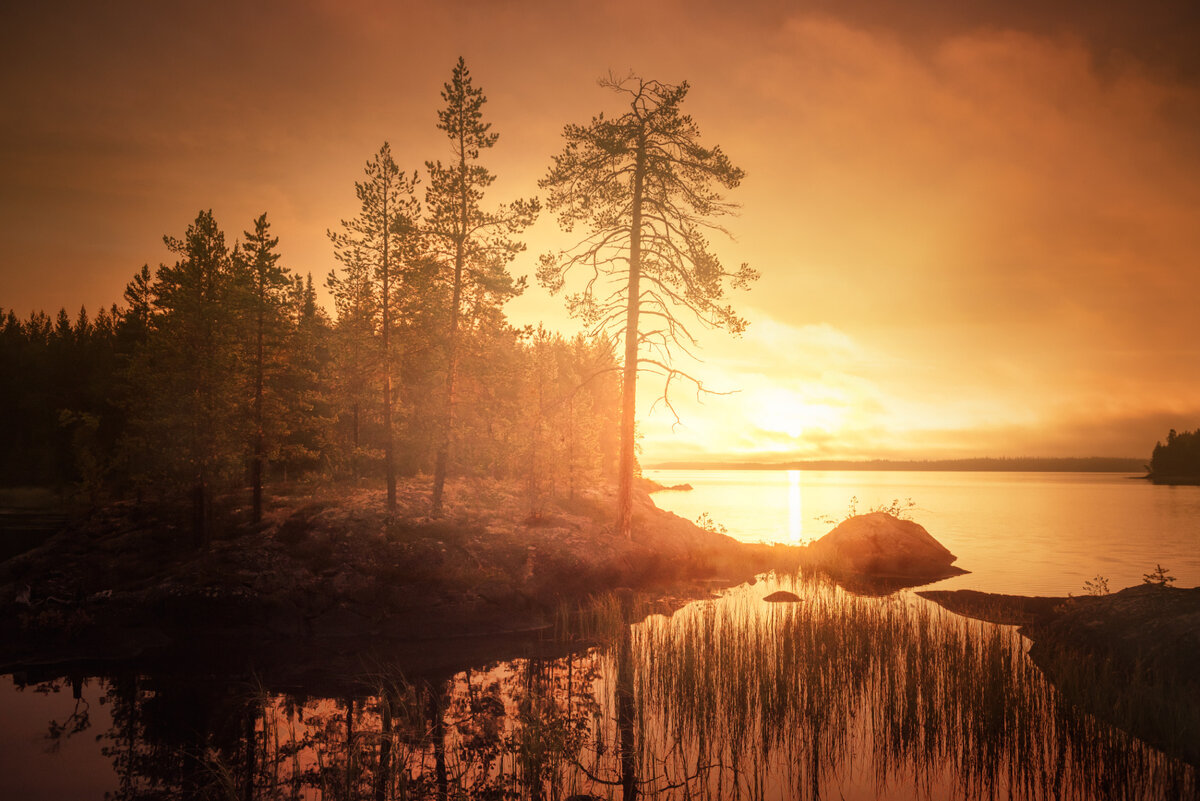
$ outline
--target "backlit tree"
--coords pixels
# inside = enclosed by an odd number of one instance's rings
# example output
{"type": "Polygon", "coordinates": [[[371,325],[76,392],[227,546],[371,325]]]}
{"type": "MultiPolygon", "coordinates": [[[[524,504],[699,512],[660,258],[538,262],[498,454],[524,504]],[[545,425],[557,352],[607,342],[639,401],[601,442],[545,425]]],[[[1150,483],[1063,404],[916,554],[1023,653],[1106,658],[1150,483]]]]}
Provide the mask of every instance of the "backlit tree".
{"type": "Polygon", "coordinates": [[[553,293],[563,290],[569,272],[584,273],[583,289],[567,297],[568,308],[596,332],[604,332],[620,343],[623,351],[621,441],[618,475],[618,532],[631,537],[632,490],[635,456],[636,384],[638,371],[651,371],[664,377],[662,398],[670,410],[670,385],[681,378],[704,390],[699,381],[673,365],[674,355],[696,344],[691,324],[722,328],[739,335],[746,324],[725,301],[726,287],[746,288],[758,275],[746,265],[728,271],[709,247],[707,232],[724,230],[713,220],[735,209],[720,192],[738,186],[744,172],[733,165],[719,147],[702,147],[697,124],[680,110],[689,88],[686,82],[675,86],[631,76],[623,80],[605,79],[600,84],[615,91],[627,105],[618,117],[595,116],[588,125],[567,125],[564,130],[565,144],[539,185],[550,193],[546,205],[557,213],[560,226],[569,233],[581,225],[584,235],[574,247],[542,256],[538,280],[553,293]]]}

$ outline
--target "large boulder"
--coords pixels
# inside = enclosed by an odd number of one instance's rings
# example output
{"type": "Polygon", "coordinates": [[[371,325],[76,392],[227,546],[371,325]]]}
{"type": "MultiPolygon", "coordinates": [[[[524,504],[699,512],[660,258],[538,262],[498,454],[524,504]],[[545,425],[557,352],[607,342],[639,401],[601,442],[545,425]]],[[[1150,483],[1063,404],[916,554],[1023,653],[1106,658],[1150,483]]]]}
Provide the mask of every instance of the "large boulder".
{"type": "Polygon", "coordinates": [[[957,557],[937,541],[919,524],[882,512],[873,512],[848,518],[808,547],[808,558],[814,565],[838,574],[854,574],[873,578],[930,581],[968,572],[952,565],[957,557]]]}

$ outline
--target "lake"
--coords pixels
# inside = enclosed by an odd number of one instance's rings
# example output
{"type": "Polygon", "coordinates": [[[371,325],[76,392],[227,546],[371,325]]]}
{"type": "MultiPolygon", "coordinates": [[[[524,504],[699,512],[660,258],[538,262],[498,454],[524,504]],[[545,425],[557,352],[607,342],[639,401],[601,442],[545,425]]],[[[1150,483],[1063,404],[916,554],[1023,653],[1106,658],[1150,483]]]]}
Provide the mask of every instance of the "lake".
{"type": "Polygon", "coordinates": [[[955,564],[971,573],[937,583],[937,589],[966,589],[1015,594],[1063,595],[1082,592],[1083,581],[1106,576],[1112,590],[1138,583],[1160,563],[1177,579],[1175,586],[1200,586],[1200,486],[1159,486],[1121,473],[1077,473],[806,471],[737,470],[731,471],[645,470],[645,475],[667,486],[690,483],[695,490],[654,493],[655,504],[692,520],[706,513],[736,539],[798,543],[819,538],[845,517],[853,497],[859,511],[910,499],[917,505],[907,513],[959,558],[955,564]]]}
{"type": "MultiPolygon", "coordinates": [[[[385,653],[367,649],[336,671],[320,671],[329,654],[300,658],[312,680],[296,679],[296,666],[198,652],[181,659],[111,665],[64,665],[0,678],[0,798],[39,799],[510,799],[812,799],[1149,801],[1198,796],[1197,768],[1164,754],[1071,702],[1028,657],[1028,642],[1013,628],[963,619],[907,591],[880,598],[857,595],[820,576],[772,575],[673,611],[654,600],[605,595],[516,658],[466,657],[453,669],[421,675],[385,653]],[[769,604],[762,598],[780,588],[800,595],[799,603],[769,604]]],[[[1117,589],[1162,562],[1184,585],[1196,583],[1200,487],[1160,487],[1107,474],[855,473],[646,471],[660,483],[692,483],[694,491],[657,493],[656,503],[693,519],[705,512],[739,538],[796,542],[821,536],[857,496],[857,510],[912,497],[912,517],[953,550],[970,573],[936,586],[1064,594],[1099,572],[1117,589]]],[[[1185,713],[1162,716],[1165,737],[1184,744],[1200,741],[1198,706],[1168,699],[1185,713]]],[[[1131,698],[1150,709],[1149,689],[1137,685],[1131,698]]],[[[454,642],[429,643],[428,648],[456,649],[454,642]]]]}

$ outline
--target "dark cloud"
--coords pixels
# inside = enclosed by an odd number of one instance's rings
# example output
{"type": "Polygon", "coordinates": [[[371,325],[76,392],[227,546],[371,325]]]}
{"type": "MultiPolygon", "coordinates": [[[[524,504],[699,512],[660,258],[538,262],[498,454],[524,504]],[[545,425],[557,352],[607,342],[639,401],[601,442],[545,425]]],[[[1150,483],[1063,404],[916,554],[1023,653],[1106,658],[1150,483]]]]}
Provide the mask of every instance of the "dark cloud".
{"type": "Polygon", "coordinates": [[[1086,43],[1102,69],[1109,72],[1135,60],[1171,75],[1191,81],[1200,80],[1200,4],[1186,0],[918,0],[770,0],[761,4],[749,3],[751,10],[777,22],[801,14],[822,14],[868,30],[889,33],[920,48],[934,48],[947,38],[971,32],[1012,30],[1042,36],[1076,38],[1086,43]]]}

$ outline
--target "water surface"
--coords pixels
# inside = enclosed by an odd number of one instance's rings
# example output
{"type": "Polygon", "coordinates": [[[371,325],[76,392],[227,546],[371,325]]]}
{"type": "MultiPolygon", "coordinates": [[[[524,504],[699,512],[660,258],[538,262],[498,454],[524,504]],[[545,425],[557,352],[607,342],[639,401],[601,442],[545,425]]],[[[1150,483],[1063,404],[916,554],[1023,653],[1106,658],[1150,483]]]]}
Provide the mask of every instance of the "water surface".
{"type": "Polygon", "coordinates": [[[1027,656],[1027,642],[1011,628],[960,618],[908,592],[883,598],[855,596],[824,579],[787,575],[736,588],[719,599],[692,603],[672,615],[635,613],[616,599],[604,600],[572,627],[597,639],[569,655],[481,664],[448,676],[409,680],[401,665],[375,664],[334,696],[278,685],[267,671],[233,675],[208,673],[196,662],[174,671],[138,672],[136,665],[97,676],[15,676],[0,685],[0,713],[7,724],[0,797],[102,799],[218,798],[259,799],[565,799],[576,793],[610,799],[918,799],[1133,801],[1196,797],[1196,771],[1067,703],[1027,656]],[[800,595],[800,603],[767,604],[762,597],[782,587],[800,595]]]}
{"type": "Polygon", "coordinates": [[[704,471],[646,470],[646,476],[667,485],[690,483],[695,489],[689,492],[661,492],[654,495],[655,504],[693,520],[704,512],[739,539],[798,543],[820,537],[846,515],[852,498],[857,498],[857,511],[910,499],[916,504],[909,515],[959,557],[956,564],[972,573],[938,583],[938,590],[967,588],[1002,593],[1055,595],[1080,594],[1083,582],[1101,574],[1114,590],[1137,583],[1159,563],[1177,578],[1175,586],[1200,586],[1200,486],[1161,486],[1116,473],[1057,473],[858,471],[704,471]]]}

